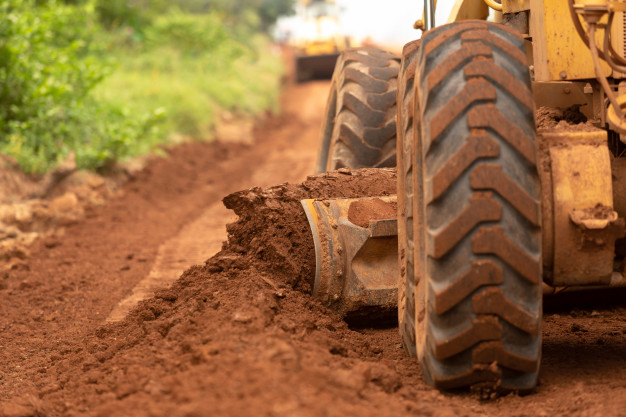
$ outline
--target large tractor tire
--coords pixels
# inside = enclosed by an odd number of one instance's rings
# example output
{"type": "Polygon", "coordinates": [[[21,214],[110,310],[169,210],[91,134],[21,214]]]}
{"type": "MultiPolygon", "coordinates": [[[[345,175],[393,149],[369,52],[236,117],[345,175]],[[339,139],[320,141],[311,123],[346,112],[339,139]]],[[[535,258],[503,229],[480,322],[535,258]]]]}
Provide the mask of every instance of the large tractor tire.
{"type": "Polygon", "coordinates": [[[346,167],[353,169],[369,167],[393,167],[396,163],[396,127],[395,123],[396,109],[396,88],[399,65],[399,58],[388,52],[372,47],[363,47],[345,50],[339,57],[333,75],[322,128],[320,146],[316,168],[317,174],[346,167]]]}
{"type": "MultiPolygon", "coordinates": [[[[536,385],[541,353],[542,296],[540,194],[535,146],[534,105],[524,43],[520,37],[503,26],[480,21],[467,21],[442,26],[424,34],[416,56],[414,86],[407,80],[403,106],[407,109],[403,119],[400,139],[403,155],[399,172],[400,240],[405,236],[405,252],[412,252],[405,263],[411,268],[403,274],[399,302],[402,314],[400,331],[405,344],[414,342],[425,381],[441,389],[487,384],[489,388],[509,390],[530,390],[536,385]]],[[[410,59],[405,49],[405,62],[410,59]]]]}

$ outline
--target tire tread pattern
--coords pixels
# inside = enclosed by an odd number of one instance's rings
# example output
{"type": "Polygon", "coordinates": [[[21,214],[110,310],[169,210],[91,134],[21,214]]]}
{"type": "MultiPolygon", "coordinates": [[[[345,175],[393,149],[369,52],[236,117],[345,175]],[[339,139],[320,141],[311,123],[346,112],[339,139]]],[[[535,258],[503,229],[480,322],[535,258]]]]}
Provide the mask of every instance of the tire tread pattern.
{"type": "Polygon", "coordinates": [[[322,129],[322,143],[326,143],[328,147],[327,152],[320,152],[320,158],[327,157],[325,161],[318,160],[317,171],[322,172],[347,167],[351,169],[370,167],[392,167],[396,165],[396,151],[395,147],[396,135],[395,117],[396,111],[396,89],[399,66],[399,58],[393,54],[373,47],[360,47],[344,51],[339,57],[331,85],[331,89],[335,89],[336,104],[332,107],[336,114],[326,116],[332,127],[322,129]]]}
{"type": "Polygon", "coordinates": [[[403,98],[414,97],[413,108],[403,101],[404,110],[398,110],[398,121],[417,126],[409,138],[406,126],[398,139],[398,153],[412,149],[411,160],[399,156],[399,224],[406,241],[399,250],[413,248],[413,253],[405,256],[404,266],[421,257],[420,270],[413,271],[414,276],[401,279],[405,299],[400,331],[405,345],[414,341],[424,376],[429,383],[444,390],[482,383],[492,383],[505,389],[528,390],[536,385],[541,351],[541,239],[540,199],[534,139],[534,107],[523,41],[509,30],[500,25],[477,21],[467,21],[439,27],[423,35],[420,51],[412,62],[419,71],[414,80],[414,94],[404,91],[403,98]],[[401,207],[403,199],[412,199],[412,219],[401,207]],[[524,76],[515,76],[507,72],[511,67],[524,76]],[[454,273],[450,272],[451,259],[459,269],[454,273]],[[408,301],[411,290],[416,294],[414,304],[408,301]],[[420,238],[424,243],[424,255],[419,254],[420,238]],[[468,132],[459,146],[459,132],[468,132]],[[409,185],[412,181],[419,189],[412,190],[409,185]],[[405,115],[414,112],[416,121],[405,115]],[[414,321],[408,317],[413,311],[414,321]]]}

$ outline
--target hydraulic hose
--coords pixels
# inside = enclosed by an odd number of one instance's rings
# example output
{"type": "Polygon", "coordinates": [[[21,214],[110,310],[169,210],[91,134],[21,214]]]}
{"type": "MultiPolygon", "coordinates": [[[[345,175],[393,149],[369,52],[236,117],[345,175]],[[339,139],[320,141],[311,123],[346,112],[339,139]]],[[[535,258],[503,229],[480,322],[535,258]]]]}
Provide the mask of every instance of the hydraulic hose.
{"type": "MultiPolygon", "coordinates": [[[[575,28],[578,34],[585,44],[590,45],[589,38],[585,32],[583,27],[574,8],[574,0],[568,0],[568,4],[571,18],[575,28]]],[[[611,55],[619,65],[626,65],[626,59],[622,58],[614,49],[611,43],[609,43],[608,50],[611,55]]],[[[605,51],[600,51],[601,58],[608,62],[605,51]]],[[[608,32],[610,32],[610,26],[608,26],[608,32]]]]}
{"type": "Polygon", "coordinates": [[[611,45],[610,40],[610,31],[615,13],[613,12],[609,12],[608,22],[605,29],[603,47],[604,56],[606,61],[613,70],[617,72],[626,73],[626,65],[620,65],[614,61],[613,53],[610,53],[609,49],[611,45]]]}
{"type": "Polygon", "coordinates": [[[503,7],[501,3],[499,3],[495,0],[484,0],[488,7],[501,12],[503,9],[503,7]]]}
{"type": "Polygon", "coordinates": [[[589,23],[588,32],[590,41],[589,42],[589,47],[591,51],[596,76],[616,113],[623,121],[624,118],[623,113],[615,95],[611,89],[606,78],[603,73],[600,61],[598,48],[595,42],[596,23],[589,23]]]}

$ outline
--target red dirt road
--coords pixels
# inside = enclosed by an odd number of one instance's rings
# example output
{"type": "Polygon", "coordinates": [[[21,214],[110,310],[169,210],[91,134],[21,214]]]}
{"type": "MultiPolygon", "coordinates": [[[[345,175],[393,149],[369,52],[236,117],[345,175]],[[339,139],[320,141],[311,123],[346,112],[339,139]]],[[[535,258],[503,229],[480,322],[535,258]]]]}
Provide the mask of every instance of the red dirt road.
{"type": "Polygon", "coordinates": [[[319,127],[328,83],[321,82],[287,87],[283,115],[270,118],[254,129],[255,144],[186,144],[171,150],[169,159],[153,161],[106,206],[89,210],[86,220],[67,228],[65,235],[36,242],[28,258],[0,278],[0,416],[238,416],[245,415],[298,416],[498,415],[529,416],[547,415],[626,416],[626,294],[614,292],[603,296],[585,295],[586,307],[573,309],[563,304],[548,306],[544,321],[544,348],[540,385],[534,394],[523,396],[513,394],[485,401],[473,392],[440,393],[424,385],[415,361],[404,356],[396,328],[350,329],[342,320],[305,294],[311,269],[310,244],[297,200],[305,196],[356,196],[367,190],[374,195],[394,192],[394,172],[312,177],[300,186],[282,186],[233,195],[226,201],[242,219],[229,228],[230,241],[219,254],[202,266],[192,267],[168,289],[162,289],[127,313],[145,292],[174,279],[191,264],[202,264],[226,236],[224,226],[234,215],[221,208],[221,198],[237,190],[304,180],[313,169],[319,127]]]}

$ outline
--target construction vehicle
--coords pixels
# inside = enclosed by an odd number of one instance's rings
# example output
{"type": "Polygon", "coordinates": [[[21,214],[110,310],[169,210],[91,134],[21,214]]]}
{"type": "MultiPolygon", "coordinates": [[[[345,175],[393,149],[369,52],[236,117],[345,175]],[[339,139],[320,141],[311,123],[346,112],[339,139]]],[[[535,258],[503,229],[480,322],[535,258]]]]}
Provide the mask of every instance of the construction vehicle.
{"type": "Polygon", "coordinates": [[[298,22],[296,31],[290,43],[294,50],[295,68],[296,77],[298,81],[304,81],[313,78],[331,78],[339,53],[343,51],[350,46],[349,38],[342,33],[339,21],[339,12],[334,0],[298,0],[296,11],[298,22]]]}
{"type": "Polygon", "coordinates": [[[345,199],[323,201],[303,200],[316,245],[317,269],[313,292],[322,302],[348,316],[397,309],[401,339],[407,353],[418,358],[425,380],[440,390],[479,385],[505,390],[531,391],[537,383],[541,354],[542,288],[579,288],[587,286],[621,286],[625,285],[626,150],[626,1],[598,0],[458,0],[446,25],[434,26],[434,1],[426,0],[424,18],[415,25],[425,31],[419,40],[406,44],[400,60],[381,50],[366,48],[348,50],[339,58],[333,78],[322,134],[317,171],[340,169],[348,175],[355,168],[397,165],[397,198],[374,199],[379,204],[397,204],[397,218],[383,219],[374,215],[365,228],[350,222],[350,209],[373,200],[345,199]],[[557,117],[537,124],[536,110],[547,110],[557,117]]]}

